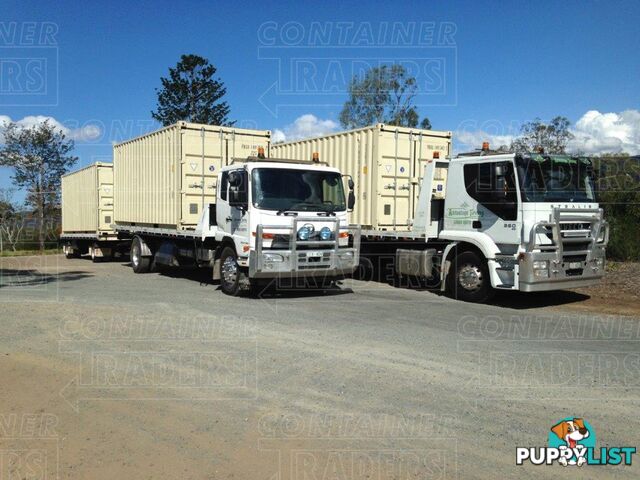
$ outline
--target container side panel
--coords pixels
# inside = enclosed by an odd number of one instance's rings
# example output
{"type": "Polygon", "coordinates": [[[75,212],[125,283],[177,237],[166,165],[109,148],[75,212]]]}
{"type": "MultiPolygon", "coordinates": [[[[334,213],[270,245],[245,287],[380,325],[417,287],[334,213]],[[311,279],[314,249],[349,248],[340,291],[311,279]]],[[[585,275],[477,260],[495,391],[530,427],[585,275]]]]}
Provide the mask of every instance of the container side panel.
{"type": "Polygon", "coordinates": [[[204,204],[215,202],[218,173],[221,167],[231,162],[234,150],[239,157],[257,153],[257,146],[268,146],[270,136],[268,131],[247,130],[192,124],[181,122],[175,125],[114,146],[115,223],[182,229],[193,229],[197,224],[204,204]]]}
{"type": "Polygon", "coordinates": [[[425,163],[434,159],[434,152],[438,152],[439,158],[444,159],[450,155],[451,138],[449,133],[403,128],[377,125],[318,138],[271,145],[272,157],[300,159],[310,159],[313,152],[318,152],[321,160],[326,161],[332,166],[339,168],[343,174],[352,176],[355,184],[356,205],[350,216],[350,222],[359,224],[366,228],[393,230],[405,230],[410,227],[417,205],[421,180],[425,163]]]}
{"type": "Polygon", "coordinates": [[[110,228],[98,224],[99,195],[98,184],[98,168],[110,172],[112,167],[92,165],[62,177],[62,195],[61,199],[62,221],[62,233],[98,233],[102,230],[110,231],[110,228]]]}

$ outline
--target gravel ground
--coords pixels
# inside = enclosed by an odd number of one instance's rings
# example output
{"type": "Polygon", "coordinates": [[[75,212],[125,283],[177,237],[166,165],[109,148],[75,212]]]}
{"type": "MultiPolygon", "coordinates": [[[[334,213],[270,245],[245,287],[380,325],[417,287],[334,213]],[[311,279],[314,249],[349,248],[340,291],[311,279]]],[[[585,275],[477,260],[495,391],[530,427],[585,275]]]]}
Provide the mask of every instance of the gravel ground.
{"type": "Polygon", "coordinates": [[[383,284],[348,281],[325,296],[294,292],[254,299],[225,297],[208,279],[208,272],[176,270],[166,274],[134,275],[123,262],[93,264],[87,260],[49,256],[0,259],[0,317],[4,329],[0,341],[0,478],[123,478],[240,479],[577,478],[639,478],[638,459],[629,467],[515,466],[515,446],[546,446],[550,427],[566,416],[584,417],[597,432],[598,446],[638,446],[640,439],[633,421],[640,402],[639,316],[631,309],[616,313],[616,302],[630,305],[638,289],[620,287],[619,273],[633,267],[611,265],[607,283],[619,292],[607,298],[603,289],[540,295],[500,295],[492,305],[468,305],[430,292],[395,288],[383,284]]]}

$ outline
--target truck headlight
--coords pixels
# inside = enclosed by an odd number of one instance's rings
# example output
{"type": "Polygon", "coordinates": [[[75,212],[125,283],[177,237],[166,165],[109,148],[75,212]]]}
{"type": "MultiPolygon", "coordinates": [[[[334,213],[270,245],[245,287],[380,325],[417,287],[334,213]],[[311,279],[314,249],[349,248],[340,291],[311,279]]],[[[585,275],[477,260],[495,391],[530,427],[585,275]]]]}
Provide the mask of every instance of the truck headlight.
{"type": "Polygon", "coordinates": [[[332,235],[331,229],[328,227],[323,227],[320,231],[320,236],[321,240],[326,241],[330,239],[332,235]]]}
{"type": "Polygon", "coordinates": [[[284,261],[284,257],[282,255],[274,253],[263,253],[263,257],[264,261],[269,262],[282,262],[284,261]]]}
{"type": "Polygon", "coordinates": [[[311,233],[311,230],[306,226],[302,226],[298,231],[297,235],[299,240],[303,241],[307,241],[308,240],[311,233]]]}
{"type": "Polygon", "coordinates": [[[349,251],[347,252],[345,252],[339,255],[340,260],[344,262],[348,262],[353,260],[354,257],[353,252],[349,251]]]}
{"type": "Polygon", "coordinates": [[[541,261],[533,261],[533,268],[534,276],[538,278],[549,278],[549,265],[548,261],[545,260],[541,261]]]}
{"type": "Polygon", "coordinates": [[[533,264],[533,269],[536,270],[548,270],[548,261],[544,260],[545,261],[534,261],[533,264]]]}

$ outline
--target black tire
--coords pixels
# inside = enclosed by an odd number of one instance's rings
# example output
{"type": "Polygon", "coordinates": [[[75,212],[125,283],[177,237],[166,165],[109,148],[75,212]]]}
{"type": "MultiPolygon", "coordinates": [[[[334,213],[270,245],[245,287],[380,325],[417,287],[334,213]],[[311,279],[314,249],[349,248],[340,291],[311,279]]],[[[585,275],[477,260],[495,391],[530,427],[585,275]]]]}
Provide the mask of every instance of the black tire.
{"type": "Polygon", "coordinates": [[[220,259],[220,278],[221,290],[226,294],[232,296],[238,296],[241,291],[241,277],[242,273],[237,261],[237,255],[233,248],[229,247],[224,247],[220,259]]]}
{"type": "Polygon", "coordinates": [[[138,274],[141,273],[149,273],[152,261],[152,257],[142,256],[142,244],[141,240],[136,236],[132,241],[130,253],[130,258],[133,271],[138,274]]]}
{"type": "Polygon", "coordinates": [[[493,297],[494,291],[492,288],[487,264],[485,260],[476,253],[472,251],[464,251],[456,256],[453,260],[447,276],[447,291],[452,297],[463,301],[477,303],[485,303],[493,297]]]}

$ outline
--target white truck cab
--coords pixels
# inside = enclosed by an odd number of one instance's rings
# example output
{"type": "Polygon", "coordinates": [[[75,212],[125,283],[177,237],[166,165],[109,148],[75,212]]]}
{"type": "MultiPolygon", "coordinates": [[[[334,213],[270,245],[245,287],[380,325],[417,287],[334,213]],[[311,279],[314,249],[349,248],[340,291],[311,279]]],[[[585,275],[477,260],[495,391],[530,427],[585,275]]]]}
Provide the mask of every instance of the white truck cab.
{"type": "Polygon", "coordinates": [[[349,201],[345,197],[344,181],[340,171],[317,161],[301,161],[263,158],[259,156],[238,160],[222,169],[219,175],[219,186],[215,205],[211,204],[203,214],[197,230],[204,240],[215,240],[214,278],[220,279],[223,291],[233,295],[261,279],[286,278],[314,278],[331,280],[353,272],[359,261],[360,229],[349,225],[348,212],[353,206],[353,182],[349,179],[349,201]]]}

